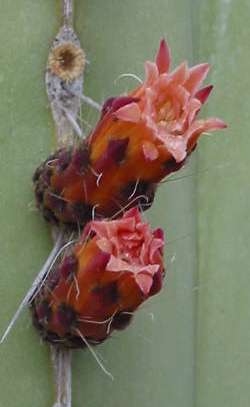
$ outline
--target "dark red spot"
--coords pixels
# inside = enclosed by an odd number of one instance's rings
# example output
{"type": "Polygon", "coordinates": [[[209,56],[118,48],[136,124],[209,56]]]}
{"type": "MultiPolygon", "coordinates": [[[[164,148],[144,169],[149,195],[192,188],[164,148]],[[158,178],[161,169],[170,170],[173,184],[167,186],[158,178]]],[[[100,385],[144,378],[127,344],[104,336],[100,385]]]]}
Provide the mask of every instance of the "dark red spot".
{"type": "Polygon", "coordinates": [[[42,211],[44,218],[44,219],[50,223],[54,224],[58,224],[58,220],[57,218],[51,210],[47,208],[43,208],[42,211]]]}
{"type": "Polygon", "coordinates": [[[88,167],[89,163],[89,152],[86,143],[82,143],[80,147],[77,148],[74,152],[72,156],[72,165],[78,174],[81,175],[85,173],[88,167]]]}
{"type": "Polygon", "coordinates": [[[58,266],[57,268],[53,269],[53,270],[50,274],[46,282],[46,287],[48,286],[50,290],[51,291],[55,290],[54,289],[58,284],[60,280],[60,274],[58,266]]]}
{"type": "Polygon", "coordinates": [[[125,96],[121,96],[121,97],[114,98],[114,100],[112,104],[112,109],[114,112],[121,108],[122,107],[129,104],[133,102],[138,102],[139,100],[139,98],[130,97],[125,96]]]}
{"type": "Polygon", "coordinates": [[[107,150],[107,155],[108,157],[112,157],[113,161],[118,164],[124,160],[127,148],[129,142],[129,138],[124,138],[126,139],[114,140],[110,140],[107,150]]]}
{"type": "Polygon", "coordinates": [[[159,228],[158,228],[154,230],[153,233],[154,237],[159,239],[164,240],[164,233],[163,229],[159,228]]]}
{"type": "Polygon", "coordinates": [[[45,300],[43,301],[37,305],[36,306],[36,313],[39,324],[40,323],[46,324],[49,320],[51,316],[51,310],[47,301],[45,300]]]}
{"type": "Polygon", "coordinates": [[[112,108],[113,101],[115,100],[115,97],[111,97],[107,99],[104,103],[102,107],[101,115],[103,116],[111,110],[112,108]]]}
{"type": "Polygon", "coordinates": [[[56,316],[59,322],[63,327],[66,331],[70,331],[71,327],[76,323],[77,314],[76,313],[69,305],[65,304],[61,304],[58,308],[56,312],[56,316]]]}
{"type": "Polygon", "coordinates": [[[76,257],[72,254],[64,258],[63,262],[60,267],[60,275],[65,279],[72,278],[74,274],[77,270],[78,266],[78,261],[76,257]]]}
{"type": "Polygon", "coordinates": [[[85,272],[96,272],[100,270],[104,270],[110,258],[110,254],[102,251],[100,250],[96,255],[92,257],[85,268],[85,272]]]}
{"type": "Polygon", "coordinates": [[[112,305],[118,302],[119,298],[119,294],[117,284],[115,281],[104,286],[96,286],[93,290],[94,293],[98,294],[100,300],[104,307],[112,305]]]}
{"type": "Polygon", "coordinates": [[[125,159],[127,147],[129,142],[129,138],[125,138],[123,139],[114,139],[109,141],[107,148],[103,155],[97,160],[95,168],[97,172],[101,172],[109,169],[109,167],[115,164],[120,164],[125,159]]]}
{"type": "Polygon", "coordinates": [[[112,328],[118,330],[122,330],[126,328],[130,323],[133,316],[131,313],[122,311],[124,312],[117,313],[114,317],[112,323],[112,328]]]}
{"type": "Polygon", "coordinates": [[[170,173],[178,171],[184,164],[185,162],[185,160],[179,163],[177,163],[173,157],[172,158],[167,160],[164,164],[164,169],[165,175],[170,174],[170,173]]]}
{"type": "Polygon", "coordinates": [[[68,209],[71,215],[72,221],[77,223],[82,224],[91,219],[92,213],[92,206],[84,203],[78,202],[73,204],[68,204],[68,209]]]}
{"type": "Polygon", "coordinates": [[[153,281],[149,294],[149,296],[152,296],[156,294],[161,290],[163,282],[163,278],[164,274],[161,269],[153,276],[153,281]]]}
{"type": "Polygon", "coordinates": [[[126,96],[122,96],[120,97],[114,97],[108,98],[105,102],[102,107],[101,117],[102,117],[107,113],[112,112],[112,113],[116,111],[120,108],[124,106],[133,102],[138,102],[139,100],[139,98],[128,97],[126,96]]]}
{"type": "Polygon", "coordinates": [[[69,165],[71,161],[72,154],[72,150],[70,149],[63,149],[65,150],[61,150],[58,155],[57,166],[57,168],[60,172],[66,170],[66,169],[69,165]]]}

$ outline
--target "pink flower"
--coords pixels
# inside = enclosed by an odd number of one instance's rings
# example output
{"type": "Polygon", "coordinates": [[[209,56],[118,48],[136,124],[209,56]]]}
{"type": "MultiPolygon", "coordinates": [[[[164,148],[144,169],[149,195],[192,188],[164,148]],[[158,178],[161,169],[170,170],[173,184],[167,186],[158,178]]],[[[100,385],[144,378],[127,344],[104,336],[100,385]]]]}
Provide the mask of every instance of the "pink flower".
{"type": "Polygon", "coordinates": [[[153,283],[153,277],[160,270],[159,258],[162,254],[162,249],[164,242],[163,232],[160,228],[151,233],[148,223],[142,223],[141,214],[137,208],[133,208],[125,213],[122,219],[110,221],[92,221],[87,228],[88,233],[94,232],[97,246],[104,252],[110,255],[109,261],[106,266],[106,271],[117,272],[128,272],[133,273],[135,280],[144,294],[148,295],[153,283]]]}
{"type": "Polygon", "coordinates": [[[143,302],[160,291],[164,275],[163,252],[164,237],[161,229],[152,231],[147,223],[143,222],[138,209],[133,208],[125,213],[121,219],[115,220],[91,221],[85,228],[80,240],[62,260],[51,274],[43,288],[36,297],[33,304],[34,320],[44,338],[52,342],[58,341],[66,346],[81,347],[85,345],[82,341],[82,337],[93,343],[98,343],[109,337],[113,330],[120,330],[125,328],[129,323],[133,314],[143,302]]]}
{"type": "MultiPolygon", "coordinates": [[[[172,72],[169,71],[171,60],[170,51],[166,42],[162,39],[155,63],[147,61],[145,65],[146,77],[144,83],[128,96],[132,98],[136,98],[137,101],[133,101],[118,109],[114,114],[119,120],[140,124],[142,124],[151,131],[155,139],[160,141],[171,154],[178,163],[184,160],[188,152],[191,151],[201,133],[227,127],[222,120],[216,118],[202,119],[197,119],[197,115],[211,92],[213,86],[207,86],[200,89],[201,84],[206,77],[210,68],[208,63],[196,65],[190,69],[185,61],[172,72]]],[[[145,143],[143,146],[145,156],[152,160],[158,159],[157,148],[152,149],[153,143],[149,146],[145,143]]]]}

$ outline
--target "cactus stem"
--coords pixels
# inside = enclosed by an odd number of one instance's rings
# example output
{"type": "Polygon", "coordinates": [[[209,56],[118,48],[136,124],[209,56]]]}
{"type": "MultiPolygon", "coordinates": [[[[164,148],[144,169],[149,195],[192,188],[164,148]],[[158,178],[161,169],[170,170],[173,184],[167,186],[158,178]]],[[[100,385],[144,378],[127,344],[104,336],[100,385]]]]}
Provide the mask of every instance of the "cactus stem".
{"type": "Polygon", "coordinates": [[[62,0],[63,19],[64,25],[68,26],[72,26],[73,22],[73,0],[62,0]]]}
{"type": "Polygon", "coordinates": [[[64,348],[53,345],[50,347],[51,351],[51,357],[54,370],[56,389],[56,401],[52,407],[71,407],[72,390],[71,389],[71,352],[69,349],[65,349],[64,348]]]}

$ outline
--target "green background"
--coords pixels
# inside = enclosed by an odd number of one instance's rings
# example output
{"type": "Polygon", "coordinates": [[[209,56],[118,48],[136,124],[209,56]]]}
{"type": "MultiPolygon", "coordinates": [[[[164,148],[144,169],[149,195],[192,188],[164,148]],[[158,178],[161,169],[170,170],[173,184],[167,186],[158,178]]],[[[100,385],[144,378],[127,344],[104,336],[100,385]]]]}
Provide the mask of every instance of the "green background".
{"type": "MultiPolygon", "coordinates": [[[[154,226],[163,226],[167,235],[166,260],[168,272],[163,292],[145,305],[137,315],[133,324],[126,332],[117,335],[96,350],[116,380],[112,382],[105,376],[87,351],[75,352],[73,360],[73,407],[115,407],[119,406],[144,407],[249,407],[250,359],[249,291],[250,285],[248,247],[250,231],[248,201],[250,195],[248,177],[249,115],[249,76],[250,68],[249,45],[250,30],[249,26],[250,6],[248,0],[104,0],[75,0],[76,28],[90,63],[85,76],[85,93],[100,102],[108,96],[120,93],[135,85],[132,79],[115,80],[120,74],[130,72],[143,77],[143,60],[153,58],[161,36],[166,37],[172,49],[173,66],[187,58],[190,64],[207,61],[214,65],[209,79],[216,87],[202,115],[221,116],[229,125],[230,130],[202,138],[199,148],[183,171],[160,186],[155,206],[146,215],[154,226]]],[[[0,332],[3,332],[9,320],[50,250],[51,244],[49,229],[35,210],[31,179],[35,167],[46,157],[53,147],[53,126],[44,86],[44,72],[49,46],[59,27],[59,1],[43,0],[1,0],[0,27],[0,186],[1,233],[0,238],[0,332]]],[[[6,341],[0,348],[0,407],[51,407],[53,402],[52,374],[47,346],[41,343],[31,324],[29,313],[25,312],[6,341]]],[[[87,108],[81,113],[88,122],[93,123],[96,115],[87,108]]]]}

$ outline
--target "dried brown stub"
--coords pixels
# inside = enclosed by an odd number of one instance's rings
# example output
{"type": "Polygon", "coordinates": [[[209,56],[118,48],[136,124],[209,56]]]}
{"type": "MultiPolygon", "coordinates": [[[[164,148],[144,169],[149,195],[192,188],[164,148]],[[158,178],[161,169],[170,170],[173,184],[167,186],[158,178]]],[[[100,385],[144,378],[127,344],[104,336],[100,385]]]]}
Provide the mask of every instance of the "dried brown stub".
{"type": "Polygon", "coordinates": [[[46,72],[46,85],[48,97],[56,127],[57,144],[61,146],[74,143],[75,134],[81,136],[82,132],[77,120],[80,108],[81,100],[81,96],[83,93],[83,76],[86,59],[84,51],[81,47],[80,42],[72,27],[68,25],[63,25],[58,34],[54,40],[49,54],[46,72]]]}
{"type": "Polygon", "coordinates": [[[79,47],[70,42],[66,42],[52,49],[49,55],[48,62],[48,67],[51,72],[59,77],[63,80],[67,82],[76,79],[83,73],[85,65],[85,54],[83,50],[79,47]]]}

